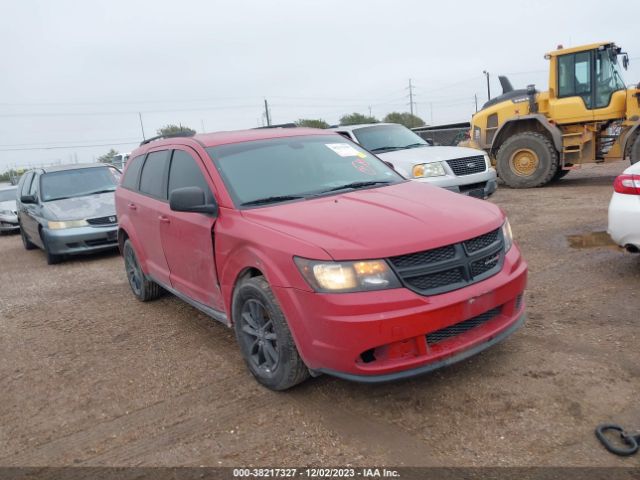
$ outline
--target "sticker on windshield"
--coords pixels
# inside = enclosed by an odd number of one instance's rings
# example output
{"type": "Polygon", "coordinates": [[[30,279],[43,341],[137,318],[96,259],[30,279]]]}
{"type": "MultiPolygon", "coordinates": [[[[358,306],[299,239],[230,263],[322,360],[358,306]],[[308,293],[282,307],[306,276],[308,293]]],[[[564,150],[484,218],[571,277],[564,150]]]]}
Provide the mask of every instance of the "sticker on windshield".
{"type": "Polygon", "coordinates": [[[369,175],[374,176],[378,173],[376,171],[369,163],[362,159],[357,159],[352,162],[353,167],[362,173],[369,175]]]}
{"type": "Polygon", "coordinates": [[[348,144],[342,143],[335,143],[333,144],[325,144],[328,148],[332,150],[340,156],[345,157],[359,156],[360,152],[352,146],[348,144]]]}

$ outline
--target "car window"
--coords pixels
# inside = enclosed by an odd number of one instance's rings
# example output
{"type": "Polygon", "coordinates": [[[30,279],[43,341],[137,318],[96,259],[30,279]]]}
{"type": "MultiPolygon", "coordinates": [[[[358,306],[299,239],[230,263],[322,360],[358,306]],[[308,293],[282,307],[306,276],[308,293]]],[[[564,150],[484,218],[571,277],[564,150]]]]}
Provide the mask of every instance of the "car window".
{"type": "Polygon", "coordinates": [[[353,132],[359,143],[365,148],[375,153],[382,153],[389,151],[415,146],[428,146],[427,142],[415,133],[402,125],[378,125],[359,128],[353,132]]]}
{"type": "Polygon", "coordinates": [[[38,175],[36,174],[33,179],[31,183],[29,191],[29,195],[36,195],[38,190],[38,175]]]}
{"type": "Polygon", "coordinates": [[[335,135],[301,136],[238,143],[207,148],[236,204],[241,205],[270,197],[291,196],[304,196],[318,194],[327,194],[347,187],[353,183],[364,183],[363,188],[395,183],[405,180],[379,159],[365,151],[358,145],[334,134],[335,135]]]}
{"type": "MultiPolygon", "coordinates": [[[[105,166],[94,168],[79,168],[43,173],[40,178],[41,198],[44,202],[77,197],[113,192],[117,186],[118,180],[112,167],[105,166]]],[[[33,183],[39,183],[35,180],[33,183]]]]}
{"type": "Polygon", "coordinates": [[[166,182],[166,174],[169,161],[170,151],[166,150],[163,151],[153,152],[149,154],[143,166],[140,181],[140,192],[162,199],[167,199],[166,182]]]}
{"type": "Polygon", "coordinates": [[[133,158],[129,164],[126,170],[123,178],[121,183],[122,187],[133,190],[137,190],[138,188],[140,172],[142,167],[145,156],[144,155],[133,158]]]}
{"type": "Polygon", "coordinates": [[[20,194],[21,196],[28,195],[29,190],[30,188],[34,173],[32,172],[28,172],[21,181],[21,190],[20,194]]]}
{"type": "Polygon", "coordinates": [[[182,150],[175,150],[171,162],[168,184],[168,190],[169,194],[175,189],[187,187],[200,187],[205,193],[205,198],[209,204],[213,200],[213,196],[201,169],[198,163],[190,154],[182,150]]]}

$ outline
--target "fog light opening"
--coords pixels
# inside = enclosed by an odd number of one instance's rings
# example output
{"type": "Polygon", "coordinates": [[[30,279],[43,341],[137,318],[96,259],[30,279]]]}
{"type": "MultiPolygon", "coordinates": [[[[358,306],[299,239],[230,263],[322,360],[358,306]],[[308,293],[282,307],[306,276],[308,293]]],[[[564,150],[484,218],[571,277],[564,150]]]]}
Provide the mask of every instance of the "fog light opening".
{"type": "Polygon", "coordinates": [[[363,352],[360,356],[360,357],[363,363],[370,363],[375,361],[376,360],[374,352],[375,352],[375,349],[370,349],[363,352]]]}

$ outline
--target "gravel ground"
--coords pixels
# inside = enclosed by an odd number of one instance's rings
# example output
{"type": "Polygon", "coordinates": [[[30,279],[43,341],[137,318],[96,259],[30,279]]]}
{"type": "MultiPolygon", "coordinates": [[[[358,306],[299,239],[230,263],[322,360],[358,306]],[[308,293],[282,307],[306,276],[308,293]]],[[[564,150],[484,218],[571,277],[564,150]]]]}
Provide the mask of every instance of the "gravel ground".
{"type": "Polygon", "coordinates": [[[85,465],[196,465],[219,466],[382,465],[499,466],[506,465],[637,466],[638,459],[614,457],[598,444],[592,432],[595,424],[611,420],[640,428],[640,355],[638,348],[640,258],[610,246],[571,248],[567,237],[605,231],[612,180],[626,165],[616,163],[605,166],[593,166],[574,172],[552,187],[530,190],[501,189],[490,199],[508,213],[517,239],[530,266],[527,324],[507,341],[467,361],[416,379],[371,387],[327,377],[315,378],[286,393],[273,393],[259,386],[245,370],[232,332],[171,295],[144,305],[133,298],[125,279],[122,260],[115,252],[47,266],[42,251],[24,251],[19,235],[0,236],[0,464],[40,466],[85,465]]]}

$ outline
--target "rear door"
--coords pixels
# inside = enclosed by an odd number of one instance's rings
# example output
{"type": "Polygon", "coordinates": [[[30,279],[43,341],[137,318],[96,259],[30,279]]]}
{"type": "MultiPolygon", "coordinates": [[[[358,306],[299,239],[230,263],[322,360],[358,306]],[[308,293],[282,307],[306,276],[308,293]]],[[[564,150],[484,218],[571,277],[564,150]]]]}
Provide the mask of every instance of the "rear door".
{"type": "Polygon", "coordinates": [[[169,211],[166,184],[171,150],[161,150],[149,153],[142,167],[140,175],[139,194],[133,196],[126,207],[135,212],[135,227],[138,241],[139,255],[147,273],[155,280],[166,285],[170,285],[169,268],[165,258],[160,237],[160,222],[164,215],[169,211]]]}
{"type": "MultiPolygon", "coordinates": [[[[198,213],[169,211],[160,226],[162,244],[170,272],[172,288],[203,304],[218,310],[223,310],[222,298],[217,278],[214,251],[213,227],[216,219],[209,215],[198,213]]],[[[177,147],[172,156],[168,178],[168,195],[175,189],[187,187],[198,187],[202,189],[208,202],[213,200],[212,188],[213,184],[198,154],[188,147],[181,148],[177,147]]]]}

